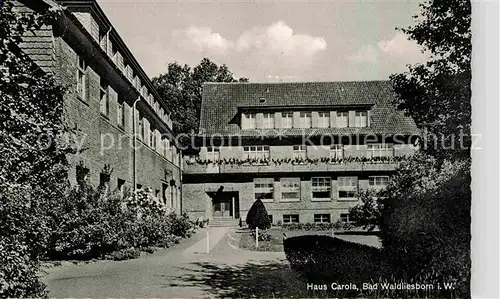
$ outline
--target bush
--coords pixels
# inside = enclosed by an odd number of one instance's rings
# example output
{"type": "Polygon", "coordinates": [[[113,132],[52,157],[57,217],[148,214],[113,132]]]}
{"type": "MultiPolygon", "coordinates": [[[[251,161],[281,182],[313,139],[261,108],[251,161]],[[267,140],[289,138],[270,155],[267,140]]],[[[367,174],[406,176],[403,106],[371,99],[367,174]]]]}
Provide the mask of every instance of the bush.
{"type": "Polygon", "coordinates": [[[287,223],[282,225],[283,228],[292,231],[304,230],[309,231],[314,231],[333,230],[331,229],[338,230],[347,230],[351,228],[352,226],[351,224],[339,221],[338,222],[332,223],[287,223]]]}
{"type": "Polygon", "coordinates": [[[111,260],[118,261],[138,258],[140,255],[140,250],[133,248],[128,248],[126,249],[122,249],[111,253],[106,255],[105,258],[111,260]]]}
{"type": "Polygon", "coordinates": [[[258,227],[263,230],[271,228],[271,221],[264,204],[259,198],[253,204],[247,214],[246,223],[252,230],[258,227]]]}
{"type": "Polygon", "coordinates": [[[364,203],[350,210],[350,215],[357,225],[367,227],[380,227],[384,253],[393,265],[395,277],[416,281],[429,281],[434,284],[441,283],[455,283],[458,296],[469,297],[470,265],[470,203],[471,199],[470,182],[470,161],[441,161],[419,152],[411,159],[401,164],[392,177],[387,188],[377,195],[378,199],[374,201],[373,194],[364,193],[362,197],[364,203]]]}
{"type": "Polygon", "coordinates": [[[355,243],[345,241],[328,236],[321,235],[303,235],[305,236],[292,237],[284,240],[284,249],[286,257],[290,264],[292,269],[307,278],[308,282],[323,283],[329,284],[333,281],[340,283],[357,283],[368,282],[381,276],[384,276],[388,268],[379,249],[355,243]]]}
{"type": "Polygon", "coordinates": [[[433,158],[421,156],[401,167],[394,177],[392,182],[388,187],[381,220],[382,242],[387,255],[398,271],[398,275],[420,280],[430,280],[436,283],[456,283],[459,297],[469,297],[470,267],[470,202],[471,198],[470,181],[470,162],[447,162],[439,163],[433,158]]]}
{"type": "Polygon", "coordinates": [[[166,207],[156,201],[146,192],[141,190],[133,194],[122,194],[106,191],[101,188],[94,189],[83,183],[69,191],[69,195],[62,199],[58,205],[52,208],[52,221],[53,231],[48,252],[51,259],[79,259],[104,258],[115,252],[122,252],[131,248],[144,248],[152,246],[168,247],[179,241],[173,237],[189,237],[195,224],[190,222],[186,215],[179,217],[174,213],[168,214],[166,207]]]}
{"type": "MultiPolygon", "coordinates": [[[[259,229],[259,241],[271,241],[272,237],[270,234],[264,231],[260,231],[259,229]]],[[[251,231],[253,232],[251,233],[254,239],[255,239],[256,234],[255,231],[251,231]]]]}

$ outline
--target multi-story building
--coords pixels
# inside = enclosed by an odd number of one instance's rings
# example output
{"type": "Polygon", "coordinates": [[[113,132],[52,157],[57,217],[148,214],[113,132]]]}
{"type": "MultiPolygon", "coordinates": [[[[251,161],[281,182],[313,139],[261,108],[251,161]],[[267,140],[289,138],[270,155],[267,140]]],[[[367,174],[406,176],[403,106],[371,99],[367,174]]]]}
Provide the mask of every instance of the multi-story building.
{"type": "Polygon", "coordinates": [[[200,130],[194,144],[200,148],[199,156],[185,157],[183,184],[184,210],[194,217],[219,218],[245,218],[247,212],[255,200],[259,198],[263,201],[274,223],[348,221],[348,208],[359,203],[357,192],[362,189],[383,188],[400,161],[415,152],[418,131],[414,122],[391,104],[394,96],[390,82],[382,81],[365,82],[267,83],[211,83],[204,85],[200,130]]]}
{"type": "Polygon", "coordinates": [[[146,188],[172,208],[181,210],[181,155],[172,132],[172,123],[168,106],[154,88],[150,80],[95,0],[26,1],[20,0],[15,2],[17,10],[21,13],[33,10],[45,9],[49,7],[60,12],[55,22],[25,37],[21,47],[43,70],[52,74],[68,91],[64,99],[65,118],[69,127],[77,130],[76,146],[85,150],[80,154],[68,157],[75,170],[70,172],[70,181],[75,183],[78,171],[87,180],[96,185],[107,177],[101,174],[106,165],[112,169],[110,184],[111,189],[146,188]]]}

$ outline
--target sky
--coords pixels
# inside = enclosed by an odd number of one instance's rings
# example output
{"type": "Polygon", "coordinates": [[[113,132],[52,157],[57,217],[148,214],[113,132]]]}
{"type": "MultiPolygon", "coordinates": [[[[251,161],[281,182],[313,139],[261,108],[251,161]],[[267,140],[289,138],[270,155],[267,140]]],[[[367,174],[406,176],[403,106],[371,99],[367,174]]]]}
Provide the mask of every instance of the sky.
{"type": "Polygon", "coordinates": [[[252,82],[342,81],[363,80],[387,80],[390,74],[404,72],[408,65],[426,61],[427,55],[421,52],[422,48],[394,28],[410,26],[415,20],[411,17],[418,13],[418,2],[414,0],[370,1],[355,0],[329,1],[226,1],[109,0],[97,0],[117,31],[148,75],[153,77],[165,72],[169,63],[175,62],[196,66],[204,56],[218,64],[226,64],[236,77],[247,77],[252,82]]]}

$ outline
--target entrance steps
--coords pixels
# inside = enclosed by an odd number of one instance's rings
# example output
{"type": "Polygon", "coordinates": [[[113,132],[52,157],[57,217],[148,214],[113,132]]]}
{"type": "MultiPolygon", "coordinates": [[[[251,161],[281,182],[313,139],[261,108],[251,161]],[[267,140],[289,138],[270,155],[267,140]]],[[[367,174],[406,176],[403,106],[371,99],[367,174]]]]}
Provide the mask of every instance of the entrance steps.
{"type": "Polygon", "coordinates": [[[209,225],[212,227],[234,227],[238,226],[239,222],[239,217],[238,219],[218,218],[212,218],[214,219],[210,219],[209,225]]]}

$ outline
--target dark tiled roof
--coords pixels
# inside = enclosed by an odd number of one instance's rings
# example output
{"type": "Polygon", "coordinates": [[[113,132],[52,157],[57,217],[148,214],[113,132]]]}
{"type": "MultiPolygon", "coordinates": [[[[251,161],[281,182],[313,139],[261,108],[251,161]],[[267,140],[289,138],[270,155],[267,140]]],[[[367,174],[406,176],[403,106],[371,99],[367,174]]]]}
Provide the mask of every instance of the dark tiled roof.
{"type": "MultiPolygon", "coordinates": [[[[389,81],[360,81],[358,82],[315,82],[293,83],[206,83],[203,87],[203,98],[201,110],[200,133],[209,134],[235,134],[245,136],[262,136],[261,130],[242,130],[238,124],[231,120],[238,114],[238,108],[253,107],[258,108],[295,106],[299,107],[332,106],[362,106],[369,105],[373,107],[370,113],[371,128],[339,128],[309,129],[305,131],[321,134],[418,134],[414,121],[395,108],[391,103],[394,93],[389,81]],[[261,102],[260,98],[265,98],[265,102],[261,102]]],[[[287,135],[301,135],[304,129],[287,129],[287,135]]],[[[273,137],[276,130],[268,130],[266,134],[273,137]]]]}

